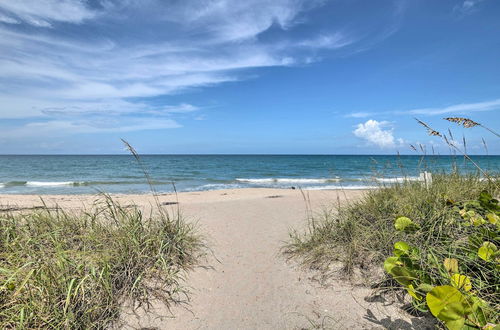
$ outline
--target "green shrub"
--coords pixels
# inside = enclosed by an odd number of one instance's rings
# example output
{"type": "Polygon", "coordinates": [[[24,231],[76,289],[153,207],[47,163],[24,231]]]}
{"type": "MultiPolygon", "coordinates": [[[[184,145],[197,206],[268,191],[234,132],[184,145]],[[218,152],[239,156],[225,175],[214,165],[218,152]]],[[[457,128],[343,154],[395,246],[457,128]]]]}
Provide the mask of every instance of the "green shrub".
{"type": "MultiPolygon", "coordinates": [[[[305,265],[329,275],[333,264],[341,263],[343,274],[351,278],[355,269],[360,269],[367,284],[376,284],[389,290],[397,290],[403,286],[408,294],[413,297],[414,306],[421,310],[428,310],[426,295],[432,288],[444,285],[453,286],[451,280],[454,274],[464,275],[468,278],[456,277],[457,281],[471,281],[472,290],[468,293],[488,303],[480,308],[490,312],[487,320],[498,323],[498,314],[494,312],[500,308],[499,282],[498,269],[492,266],[496,256],[495,247],[500,246],[497,233],[492,232],[498,222],[492,212],[484,212],[484,205],[494,202],[492,197],[480,193],[485,190],[498,197],[500,186],[491,174],[492,180],[483,180],[477,175],[434,174],[432,184],[428,187],[418,182],[406,182],[366,192],[359,200],[340,205],[336,213],[330,212],[310,220],[306,232],[292,231],[284,252],[298,258],[305,265]],[[375,271],[382,265],[392,275],[388,278],[375,271]],[[449,273],[445,265],[454,271],[449,273]]],[[[463,288],[459,292],[465,296],[463,288]]]]}
{"type": "MultiPolygon", "coordinates": [[[[422,311],[429,311],[450,329],[461,329],[465,328],[480,329],[493,328],[499,320],[498,311],[500,307],[500,253],[497,246],[500,242],[500,207],[497,200],[484,190],[477,200],[458,203],[448,200],[449,207],[455,212],[455,217],[447,223],[454,233],[453,237],[440,238],[450,244],[444,252],[441,246],[429,246],[423,251],[402,242],[395,243],[393,255],[384,261],[384,270],[408,291],[415,307],[422,311]]],[[[402,217],[395,220],[395,229],[404,232],[409,236],[416,235],[412,229],[413,221],[408,218],[402,217]]]]}
{"type": "Polygon", "coordinates": [[[158,208],[153,215],[145,216],[137,207],[122,207],[106,196],[89,211],[70,214],[58,209],[54,210],[44,209],[25,214],[0,214],[0,328],[102,329],[107,327],[118,318],[120,307],[126,299],[146,306],[151,296],[167,302],[183,292],[179,283],[184,271],[192,265],[201,246],[192,226],[184,223],[178,214],[172,217],[165,210],[158,208]]]}

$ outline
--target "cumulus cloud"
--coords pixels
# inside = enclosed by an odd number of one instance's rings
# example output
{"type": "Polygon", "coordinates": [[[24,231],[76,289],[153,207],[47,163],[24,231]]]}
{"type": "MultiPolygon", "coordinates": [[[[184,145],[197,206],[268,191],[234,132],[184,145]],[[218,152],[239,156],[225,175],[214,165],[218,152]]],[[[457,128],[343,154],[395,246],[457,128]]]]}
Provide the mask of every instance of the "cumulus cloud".
{"type": "MultiPolygon", "coordinates": [[[[356,128],[353,132],[355,136],[364,140],[370,144],[375,145],[381,148],[392,148],[396,146],[396,140],[393,134],[392,126],[389,122],[385,121],[379,121],[371,119],[363,123],[358,124],[356,128]]],[[[403,143],[403,139],[397,139],[397,143],[399,144],[403,143]]]]}

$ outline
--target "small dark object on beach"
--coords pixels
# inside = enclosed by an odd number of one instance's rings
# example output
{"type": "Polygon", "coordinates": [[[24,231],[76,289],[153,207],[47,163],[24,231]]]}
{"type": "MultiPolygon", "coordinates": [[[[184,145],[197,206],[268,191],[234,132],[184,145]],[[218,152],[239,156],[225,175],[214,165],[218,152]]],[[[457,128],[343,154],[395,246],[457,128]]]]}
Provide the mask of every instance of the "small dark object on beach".
{"type": "Polygon", "coordinates": [[[178,204],[178,202],[162,202],[161,205],[174,205],[178,204]]]}
{"type": "Polygon", "coordinates": [[[269,196],[264,197],[266,198],[281,198],[284,196],[282,195],[271,195],[269,196]]]}
{"type": "Polygon", "coordinates": [[[290,188],[293,190],[297,189],[293,186],[290,188]]]}

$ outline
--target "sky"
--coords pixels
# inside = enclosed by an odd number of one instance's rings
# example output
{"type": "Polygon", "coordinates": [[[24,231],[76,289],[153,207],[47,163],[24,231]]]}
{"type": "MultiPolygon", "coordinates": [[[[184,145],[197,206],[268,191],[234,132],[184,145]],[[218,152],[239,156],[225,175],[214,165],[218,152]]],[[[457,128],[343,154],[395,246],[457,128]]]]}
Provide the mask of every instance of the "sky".
{"type": "Polygon", "coordinates": [[[125,152],[120,138],[127,139],[140,153],[179,154],[394,154],[415,154],[414,149],[446,155],[450,149],[441,138],[428,135],[426,129],[417,123],[415,117],[442,133],[452,132],[451,143],[461,149],[464,136],[469,154],[500,154],[499,138],[481,127],[463,128],[442,119],[451,116],[467,117],[500,132],[500,1],[490,0],[84,0],[5,0],[0,3],[0,154],[112,154],[125,152]]]}

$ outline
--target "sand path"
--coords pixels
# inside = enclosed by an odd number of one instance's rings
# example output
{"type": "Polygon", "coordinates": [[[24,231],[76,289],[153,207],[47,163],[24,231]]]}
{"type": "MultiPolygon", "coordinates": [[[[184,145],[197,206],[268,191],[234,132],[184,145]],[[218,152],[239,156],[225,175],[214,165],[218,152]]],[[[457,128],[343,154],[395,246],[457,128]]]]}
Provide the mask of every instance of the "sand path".
{"type": "MultiPolygon", "coordinates": [[[[163,304],[155,303],[149,312],[125,310],[122,317],[125,329],[155,328],[160,329],[304,329],[323,324],[328,328],[340,329],[405,328],[423,329],[422,321],[403,313],[397,304],[390,304],[381,300],[369,303],[372,290],[359,287],[352,287],[343,281],[334,281],[327,289],[311,279],[312,273],[300,270],[293,262],[287,262],[279,250],[286,239],[290,228],[304,228],[306,216],[306,204],[298,190],[254,189],[243,189],[194,193],[182,193],[178,196],[183,213],[192,221],[198,220],[201,232],[206,236],[215,257],[209,257],[204,264],[214,269],[198,268],[188,274],[187,284],[191,289],[189,306],[175,306],[170,314],[163,304]]],[[[310,191],[311,208],[317,211],[330,206],[339,198],[343,203],[347,199],[360,197],[361,191],[310,191]]],[[[79,196],[51,196],[54,202],[73,206],[88,202],[91,197],[79,196]]],[[[118,197],[123,203],[133,202],[140,205],[147,205],[151,200],[143,195],[118,197]]],[[[6,198],[19,204],[29,204],[31,196],[13,199],[1,195],[0,200],[5,205],[6,198]]],[[[162,196],[161,201],[173,201],[173,196],[162,196]]]]}

